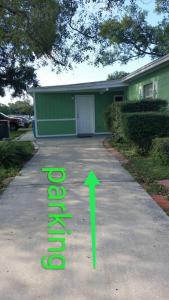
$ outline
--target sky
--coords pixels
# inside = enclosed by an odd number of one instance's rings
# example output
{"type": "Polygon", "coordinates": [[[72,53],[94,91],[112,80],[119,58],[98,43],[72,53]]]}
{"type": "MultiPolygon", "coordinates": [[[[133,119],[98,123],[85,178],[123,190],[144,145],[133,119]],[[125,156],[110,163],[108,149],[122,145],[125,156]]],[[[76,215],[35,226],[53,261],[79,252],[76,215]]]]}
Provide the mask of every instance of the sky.
{"type": "MultiPolygon", "coordinates": [[[[127,72],[131,72],[146,64],[150,62],[150,57],[144,57],[144,58],[131,61],[126,65],[121,65],[120,63],[116,63],[112,66],[108,66],[104,67],[103,66],[97,67],[89,65],[85,62],[74,66],[74,70],[64,71],[59,74],[52,72],[49,66],[45,67],[41,67],[37,72],[37,77],[40,85],[42,86],[59,85],[63,84],[80,83],[84,82],[97,81],[106,80],[108,75],[118,70],[118,71],[123,70],[127,72]]],[[[138,0],[138,4],[144,8],[144,9],[149,10],[149,21],[154,25],[157,21],[157,16],[153,13],[154,4],[154,0],[138,0]]],[[[0,103],[6,104],[12,101],[20,100],[18,98],[12,99],[8,92],[5,97],[0,97],[0,103]]]]}

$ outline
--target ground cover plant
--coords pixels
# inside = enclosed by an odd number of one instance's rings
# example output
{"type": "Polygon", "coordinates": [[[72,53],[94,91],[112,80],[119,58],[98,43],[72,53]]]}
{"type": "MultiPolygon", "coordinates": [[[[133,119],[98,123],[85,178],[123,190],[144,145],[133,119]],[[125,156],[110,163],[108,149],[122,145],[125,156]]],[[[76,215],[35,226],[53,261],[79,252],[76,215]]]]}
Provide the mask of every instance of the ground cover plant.
{"type": "Polygon", "coordinates": [[[30,127],[28,128],[20,128],[16,131],[10,131],[10,135],[9,133],[10,139],[14,139],[24,134],[25,133],[26,133],[32,130],[32,128],[30,127]]]}
{"type": "Polygon", "coordinates": [[[122,142],[117,142],[113,140],[109,141],[114,148],[115,148],[125,156],[128,160],[128,162],[124,164],[124,166],[133,176],[147,191],[148,193],[153,194],[160,194],[166,196],[169,200],[169,191],[158,183],[159,180],[168,179],[169,177],[169,165],[167,164],[161,164],[161,162],[154,159],[152,155],[150,154],[146,156],[139,154],[135,146],[130,144],[126,142],[120,143],[122,142]]]}
{"type": "Polygon", "coordinates": [[[34,152],[34,147],[32,143],[31,142],[27,142],[7,141],[1,141],[0,144],[0,154],[1,152],[0,159],[0,190],[2,190],[6,184],[4,180],[14,176],[17,175],[23,164],[31,158],[34,152]]]}

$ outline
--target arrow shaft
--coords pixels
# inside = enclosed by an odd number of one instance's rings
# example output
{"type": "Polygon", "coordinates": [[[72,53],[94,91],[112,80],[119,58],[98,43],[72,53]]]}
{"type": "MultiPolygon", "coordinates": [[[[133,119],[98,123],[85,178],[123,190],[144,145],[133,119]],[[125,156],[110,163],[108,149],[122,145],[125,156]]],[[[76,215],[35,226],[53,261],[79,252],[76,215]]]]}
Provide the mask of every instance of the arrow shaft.
{"type": "Polygon", "coordinates": [[[90,216],[91,232],[92,250],[92,261],[93,267],[95,270],[96,266],[96,208],[95,191],[95,186],[90,186],[89,188],[90,206],[90,216]]]}

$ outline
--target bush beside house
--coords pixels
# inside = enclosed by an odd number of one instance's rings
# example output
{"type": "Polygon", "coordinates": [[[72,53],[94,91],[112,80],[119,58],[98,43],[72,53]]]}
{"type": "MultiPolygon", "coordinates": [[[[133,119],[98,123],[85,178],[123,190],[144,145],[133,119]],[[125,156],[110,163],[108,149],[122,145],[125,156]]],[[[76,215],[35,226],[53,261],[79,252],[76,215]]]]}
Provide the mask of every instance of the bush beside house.
{"type": "Polygon", "coordinates": [[[168,101],[159,99],[154,99],[156,100],[145,100],[139,101],[125,102],[121,104],[121,112],[125,113],[140,112],[147,112],[160,111],[164,111],[167,109],[168,105],[168,101]]]}
{"type": "Polygon", "coordinates": [[[108,108],[106,112],[105,113],[105,119],[106,125],[109,131],[112,132],[113,138],[117,141],[122,139],[123,137],[123,132],[121,124],[122,124],[122,118],[121,107],[121,103],[119,103],[113,102],[108,108]]]}
{"type": "Polygon", "coordinates": [[[117,103],[113,103],[109,108],[105,115],[107,122],[108,129],[112,132],[113,139],[117,141],[124,140],[134,144],[141,152],[145,154],[149,151],[151,147],[152,139],[158,137],[165,137],[169,136],[169,115],[166,111],[168,105],[168,101],[164,100],[142,100],[144,101],[117,103]]]}
{"type": "Polygon", "coordinates": [[[127,140],[134,143],[139,149],[141,152],[147,154],[150,149],[152,142],[153,138],[160,137],[165,137],[169,136],[169,115],[167,114],[155,112],[142,112],[140,113],[128,113],[122,114],[122,126],[124,134],[127,140]]]}
{"type": "Polygon", "coordinates": [[[151,195],[157,199],[159,195],[161,199],[169,199],[169,189],[165,186],[161,185],[161,181],[166,180],[168,183],[169,175],[169,114],[165,110],[167,107],[167,101],[158,101],[157,106],[155,101],[149,100],[145,102],[130,103],[124,102],[120,104],[113,103],[109,108],[109,112],[107,112],[109,126],[112,132],[112,136],[111,145],[119,151],[126,159],[124,163],[125,167],[146,190],[151,195]],[[117,104],[117,109],[113,109],[117,104]],[[119,128],[116,129],[118,124],[119,128]],[[120,117],[118,116],[120,111],[120,117]],[[151,109],[151,111],[147,110],[151,109]],[[116,132],[112,131],[116,130],[116,132]]]}

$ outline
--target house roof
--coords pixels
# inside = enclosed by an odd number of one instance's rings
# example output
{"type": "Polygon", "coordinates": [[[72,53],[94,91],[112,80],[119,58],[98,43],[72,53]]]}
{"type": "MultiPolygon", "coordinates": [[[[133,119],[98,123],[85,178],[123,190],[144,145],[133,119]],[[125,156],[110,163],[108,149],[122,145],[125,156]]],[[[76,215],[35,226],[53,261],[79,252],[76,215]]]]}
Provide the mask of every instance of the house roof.
{"type": "Polygon", "coordinates": [[[128,84],[119,80],[107,80],[105,81],[91,82],[74,84],[64,85],[48,86],[32,88],[28,89],[28,92],[31,94],[39,92],[74,92],[78,91],[82,92],[89,91],[106,91],[119,88],[123,88],[127,86],[128,86],[128,84]]]}
{"type": "Polygon", "coordinates": [[[164,56],[163,57],[153,61],[140,68],[126,76],[121,80],[124,82],[129,82],[142,76],[143,75],[150,73],[153,71],[160,69],[161,67],[169,65],[169,54],[168,54],[164,56]]]}
{"type": "Polygon", "coordinates": [[[153,61],[140,68],[126,76],[120,80],[109,80],[93,82],[82,83],[74,84],[62,85],[48,86],[32,88],[28,89],[28,93],[33,94],[33,93],[44,92],[61,92],[59,93],[66,92],[92,92],[97,91],[104,92],[110,90],[121,88],[125,88],[132,81],[144,75],[152,72],[153,71],[160,69],[161,67],[169,65],[169,54],[168,54],[159,59],[153,61]]]}

